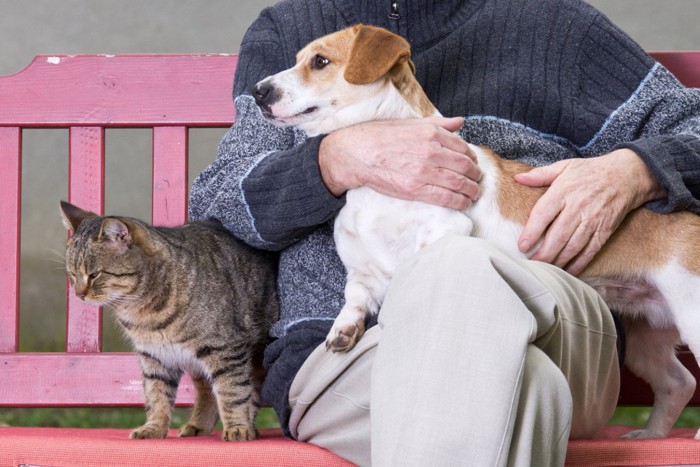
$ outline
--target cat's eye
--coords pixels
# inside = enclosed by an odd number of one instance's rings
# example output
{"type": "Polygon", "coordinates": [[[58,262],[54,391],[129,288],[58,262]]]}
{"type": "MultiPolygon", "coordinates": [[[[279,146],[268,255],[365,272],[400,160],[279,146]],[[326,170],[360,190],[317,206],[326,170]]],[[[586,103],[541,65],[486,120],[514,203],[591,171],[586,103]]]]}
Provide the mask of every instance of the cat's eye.
{"type": "Polygon", "coordinates": [[[311,62],[311,68],[314,69],[319,70],[327,66],[330,62],[330,60],[323,56],[319,54],[315,55],[317,56],[314,56],[311,62]]]}
{"type": "Polygon", "coordinates": [[[92,273],[88,275],[88,283],[92,283],[100,274],[100,272],[95,272],[97,273],[92,273]]]}

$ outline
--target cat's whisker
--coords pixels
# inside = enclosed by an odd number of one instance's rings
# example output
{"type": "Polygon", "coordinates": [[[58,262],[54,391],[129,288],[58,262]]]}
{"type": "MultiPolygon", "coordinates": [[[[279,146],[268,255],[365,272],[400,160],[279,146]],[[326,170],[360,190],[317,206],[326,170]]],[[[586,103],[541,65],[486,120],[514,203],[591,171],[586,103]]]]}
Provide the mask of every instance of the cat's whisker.
{"type": "Polygon", "coordinates": [[[47,252],[48,251],[58,257],[61,261],[65,262],[65,252],[64,252],[50,248],[47,248],[47,252]]]}
{"type": "Polygon", "coordinates": [[[137,297],[127,296],[122,296],[118,297],[113,297],[106,300],[105,305],[118,310],[122,308],[126,308],[132,305],[140,303],[141,299],[137,297]]]}
{"type": "Polygon", "coordinates": [[[65,263],[64,261],[53,258],[43,258],[44,262],[45,261],[51,262],[63,265],[65,269],[65,263]]]}

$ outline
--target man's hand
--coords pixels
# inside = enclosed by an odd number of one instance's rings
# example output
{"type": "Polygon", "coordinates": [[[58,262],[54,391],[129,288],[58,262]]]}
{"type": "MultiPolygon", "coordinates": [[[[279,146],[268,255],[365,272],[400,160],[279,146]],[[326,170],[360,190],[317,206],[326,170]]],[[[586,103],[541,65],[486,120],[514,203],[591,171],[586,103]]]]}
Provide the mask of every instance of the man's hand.
{"type": "Polygon", "coordinates": [[[319,163],[322,177],[329,190],[338,197],[351,188],[367,186],[382,194],[401,199],[415,200],[456,209],[464,209],[479,197],[478,181],[481,177],[481,172],[467,143],[454,133],[464,123],[462,118],[436,118],[378,121],[351,126],[332,133],[324,138],[319,148],[319,163]]]}
{"type": "Polygon", "coordinates": [[[581,272],[619,226],[628,213],[648,201],[665,197],[666,193],[640,157],[630,149],[620,149],[599,157],[587,159],[571,159],[558,162],[549,166],[536,168],[515,177],[517,182],[533,187],[550,187],[535,205],[521,234],[518,245],[521,251],[528,252],[541,241],[541,244],[530,258],[556,265],[575,275],[581,272]]]}

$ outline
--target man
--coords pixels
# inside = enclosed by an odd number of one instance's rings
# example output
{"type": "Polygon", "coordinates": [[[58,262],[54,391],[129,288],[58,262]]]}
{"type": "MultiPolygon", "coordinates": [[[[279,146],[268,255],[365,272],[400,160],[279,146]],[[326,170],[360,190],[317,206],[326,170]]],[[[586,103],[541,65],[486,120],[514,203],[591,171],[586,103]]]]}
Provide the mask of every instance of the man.
{"type": "Polygon", "coordinates": [[[264,398],[275,407],[285,430],[295,438],[323,446],[360,465],[563,465],[568,437],[592,437],[603,426],[614,409],[619,382],[616,328],[610,312],[597,294],[565,271],[579,273],[631,210],[643,204],[662,213],[685,208],[700,213],[700,94],[686,89],[595,9],[577,0],[426,0],[414,1],[336,0],[288,0],[263,11],[248,31],[241,46],[234,93],[238,119],[220,145],[218,159],[198,177],[191,191],[191,216],[196,219],[215,217],[251,246],[280,251],[281,320],[270,331],[276,340],[267,348],[264,398]],[[524,252],[536,248],[532,261],[511,258],[484,240],[445,238],[416,256],[396,274],[377,320],[348,354],[326,352],[322,342],[342,305],[345,271],[333,248],[332,217],[343,206],[345,190],[364,184],[392,196],[460,209],[479,199],[479,171],[464,141],[490,146],[501,155],[539,166],[516,179],[525,185],[550,187],[532,212],[517,246],[524,252]],[[296,52],[312,39],[357,23],[385,27],[410,41],[418,80],[441,113],[457,118],[372,122],[309,139],[298,131],[269,126],[256,108],[249,89],[262,78],[293,66],[296,52]]]}

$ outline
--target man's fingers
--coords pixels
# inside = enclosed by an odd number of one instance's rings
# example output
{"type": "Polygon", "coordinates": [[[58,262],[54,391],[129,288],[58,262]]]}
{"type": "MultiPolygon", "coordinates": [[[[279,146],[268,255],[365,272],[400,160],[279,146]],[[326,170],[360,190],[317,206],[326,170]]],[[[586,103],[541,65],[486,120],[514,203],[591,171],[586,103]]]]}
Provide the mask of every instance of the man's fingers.
{"type": "Polygon", "coordinates": [[[561,268],[566,268],[572,260],[584,251],[591,242],[596,230],[591,224],[584,222],[576,224],[573,221],[568,223],[575,225],[575,230],[570,235],[565,244],[556,257],[552,261],[553,264],[561,268]]]}
{"type": "Polygon", "coordinates": [[[563,198],[556,200],[549,196],[550,192],[546,192],[537,202],[533,208],[518,241],[519,250],[525,253],[529,252],[544,235],[550,225],[559,214],[565,208],[565,203],[563,198]]]}
{"type": "Polygon", "coordinates": [[[571,219],[568,218],[566,209],[556,213],[556,216],[548,225],[541,244],[531,259],[557,265],[557,261],[567,247],[568,243],[575,234],[578,224],[571,219]]]}
{"type": "Polygon", "coordinates": [[[575,276],[578,276],[585,268],[599,251],[602,247],[602,244],[591,239],[581,252],[565,267],[566,271],[575,276]]]}
{"type": "Polygon", "coordinates": [[[461,128],[464,122],[464,117],[431,117],[426,120],[432,123],[445,129],[449,132],[454,132],[461,128]]]}
{"type": "Polygon", "coordinates": [[[479,184],[472,178],[468,176],[466,177],[456,172],[444,169],[436,171],[440,174],[440,179],[436,181],[436,185],[462,195],[467,196],[470,200],[475,201],[479,198],[480,194],[479,184]]]}
{"type": "Polygon", "coordinates": [[[470,197],[455,192],[435,185],[426,185],[414,193],[416,200],[449,208],[459,210],[465,209],[471,205],[473,201],[470,197]]]}
{"type": "Polygon", "coordinates": [[[568,164],[568,161],[561,161],[548,166],[538,167],[534,168],[527,172],[516,174],[514,178],[517,182],[530,187],[543,187],[550,186],[554,181],[564,170],[568,164]]]}

